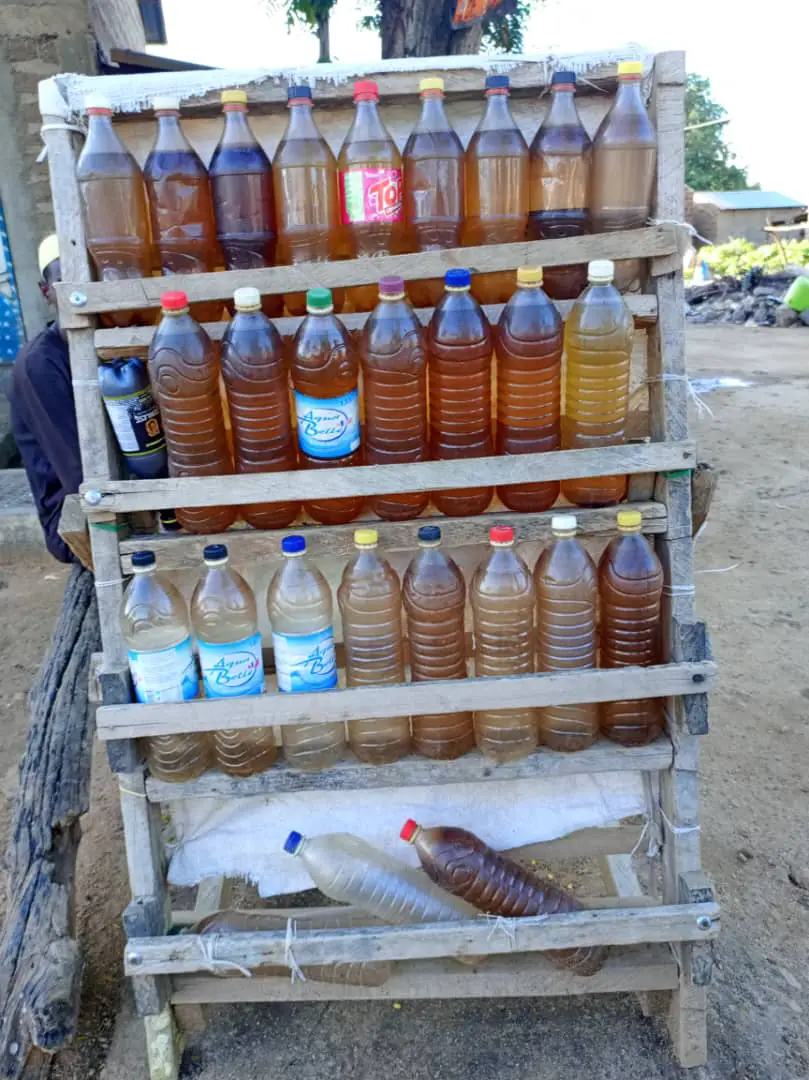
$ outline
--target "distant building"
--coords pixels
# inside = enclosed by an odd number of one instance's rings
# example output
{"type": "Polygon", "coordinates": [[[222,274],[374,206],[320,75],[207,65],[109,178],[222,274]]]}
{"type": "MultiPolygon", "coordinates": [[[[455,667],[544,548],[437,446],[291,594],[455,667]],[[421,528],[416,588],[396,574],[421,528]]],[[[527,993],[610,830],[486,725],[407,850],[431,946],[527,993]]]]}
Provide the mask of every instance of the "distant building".
{"type": "Polygon", "coordinates": [[[693,193],[693,210],[689,220],[704,238],[714,244],[721,244],[731,239],[741,238],[756,244],[770,244],[773,238],[765,230],[766,225],[788,225],[806,219],[808,205],[773,191],[742,190],[738,191],[697,191],[693,193]]]}

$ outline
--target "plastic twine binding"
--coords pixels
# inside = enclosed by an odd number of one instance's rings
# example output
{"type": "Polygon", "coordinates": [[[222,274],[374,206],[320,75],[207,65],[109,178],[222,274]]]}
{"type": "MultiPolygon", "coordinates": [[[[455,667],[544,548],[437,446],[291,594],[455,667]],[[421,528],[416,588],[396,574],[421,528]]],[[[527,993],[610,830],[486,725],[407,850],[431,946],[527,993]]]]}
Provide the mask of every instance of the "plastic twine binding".
{"type": "Polygon", "coordinates": [[[216,975],[226,970],[234,970],[239,972],[246,978],[252,978],[252,971],[233,961],[214,958],[214,947],[220,935],[197,935],[196,939],[198,944],[202,959],[207,970],[216,975]]]}
{"type": "Polygon", "coordinates": [[[284,952],[284,961],[290,971],[290,981],[293,985],[297,981],[306,982],[306,977],[297,962],[294,956],[292,946],[296,936],[296,921],[291,918],[287,918],[284,952]]]}
{"type": "Polygon", "coordinates": [[[705,415],[714,417],[712,410],[702,396],[697,392],[688,376],[683,374],[667,373],[659,375],[646,377],[646,384],[673,382],[685,382],[688,396],[692,400],[696,407],[698,417],[705,415]]]}
{"type": "MultiPolygon", "coordinates": [[[[484,914],[484,918],[491,924],[487,939],[491,940],[494,934],[499,930],[505,935],[509,946],[509,951],[514,951],[517,947],[515,920],[500,915],[484,914]]],[[[535,917],[542,920],[547,918],[545,914],[535,917]]]]}

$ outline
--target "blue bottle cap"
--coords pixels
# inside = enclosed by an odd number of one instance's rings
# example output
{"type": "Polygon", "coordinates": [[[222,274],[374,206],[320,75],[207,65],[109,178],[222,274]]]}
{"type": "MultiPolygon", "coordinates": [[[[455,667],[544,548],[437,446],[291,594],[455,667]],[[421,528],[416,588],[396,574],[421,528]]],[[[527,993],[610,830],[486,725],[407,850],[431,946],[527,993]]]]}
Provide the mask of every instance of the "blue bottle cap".
{"type": "Polygon", "coordinates": [[[552,75],[551,85],[572,84],[575,86],[576,82],[576,73],[572,71],[557,71],[552,75]]]}
{"type": "Polygon", "coordinates": [[[299,554],[306,551],[306,541],[304,537],[299,535],[293,535],[282,538],[281,547],[282,553],[287,554],[299,554]]]}
{"type": "Polygon", "coordinates": [[[203,551],[203,558],[206,563],[211,562],[218,562],[227,560],[228,556],[228,550],[225,544],[212,544],[206,546],[203,551]]]}
{"type": "Polygon", "coordinates": [[[435,543],[441,541],[441,531],[440,527],[433,525],[427,525],[419,528],[418,533],[418,541],[425,543],[435,543]]]}
{"type": "Polygon", "coordinates": [[[156,564],[156,560],[154,552],[145,550],[133,553],[131,561],[133,567],[146,568],[156,564]]]}
{"type": "Polygon", "coordinates": [[[510,89],[510,78],[505,75],[491,75],[486,78],[485,85],[486,90],[505,89],[510,89]]]}
{"type": "Polygon", "coordinates": [[[306,85],[292,85],[288,87],[288,100],[300,99],[305,98],[312,99],[312,91],[310,86],[306,85]]]}
{"type": "Polygon", "coordinates": [[[283,846],[283,850],[287,853],[293,855],[297,854],[297,852],[303,840],[303,836],[298,832],[293,830],[289,834],[283,846]]]}
{"type": "Polygon", "coordinates": [[[462,268],[455,268],[447,271],[445,275],[445,286],[452,288],[463,288],[471,286],[471,274],[469,270],[462,268]]]}

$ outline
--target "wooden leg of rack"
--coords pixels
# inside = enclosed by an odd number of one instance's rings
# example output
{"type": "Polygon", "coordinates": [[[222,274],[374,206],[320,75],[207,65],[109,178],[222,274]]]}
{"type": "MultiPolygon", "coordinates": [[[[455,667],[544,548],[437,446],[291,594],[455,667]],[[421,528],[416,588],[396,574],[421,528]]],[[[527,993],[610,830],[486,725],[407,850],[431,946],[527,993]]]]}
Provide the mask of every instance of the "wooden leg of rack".
{"type": "Polygon", "coordinates": [[[180,1038],[171,1007],[167,1005],[158,1015],[144,1017],[149,1074],[150,1080],[178,1080],[182,1053],[180,1038]]]}

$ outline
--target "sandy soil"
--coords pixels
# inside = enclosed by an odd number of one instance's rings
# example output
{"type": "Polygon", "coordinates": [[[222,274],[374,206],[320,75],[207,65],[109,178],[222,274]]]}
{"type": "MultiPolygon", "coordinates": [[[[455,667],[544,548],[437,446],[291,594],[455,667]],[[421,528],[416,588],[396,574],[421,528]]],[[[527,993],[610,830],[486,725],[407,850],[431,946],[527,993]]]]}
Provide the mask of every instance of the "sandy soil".
{"type": "MultiPolygon", "coordinates": [[[[745,389],[712,393],[707,400],[714,414],[694,421],[701,457],[719,467],[722,477],[709,525],[697,544],[698,607],[711,629],[722,678],[712,700],[711,733],[704,741],[702,785],[704,864],[715,881],[724,912],[719,965],[710,994],[710,1062],[692,1075],[702,1080],[796,1080],[809,1076],[809,791],[806,723],[809,693],[804,647],[809,616],[806,557],[809,528],[809,336],[799,331],[689,327],[691,375],[733,374],[754,384],[745,389]]],[[[387,1080],[491,1080],[508,1074],[518,1080],[565,1080],[587,1076],[607,1080],[670,1080],[683,1074],[672,1063],[666,1036],[655,1021],[643,1020],[634,999],[606,996],[590,999],[454,1003],[364,1004],[221,1008],[186,1051],[183,1076],[209,1080],[317,1080],[327,1076],[370,1080],[383,1070],[387,1080]]],[[[79,931],[87,957],[81,1033],[75,1048],[58,1058],[55,1080],[143,1080],[147,1076],[141,1023],[134,1017],[120,974],[120,913],[126,902],[126,874],[115,793],[102,753],[96,753],[92,809],[86,820],[79,869],[79,931]]],[[[0,565],[0,607],[14,615],[0,624],[4,736],[0,743],[0,837],[8,825],[8,806],[25,737],[24,697],[60,602],[64,572],[52,563],[0,565]]]]}

